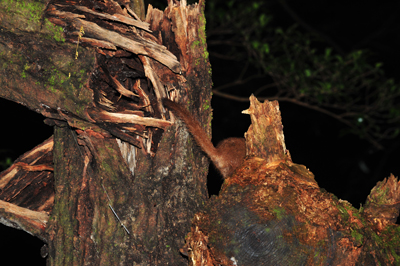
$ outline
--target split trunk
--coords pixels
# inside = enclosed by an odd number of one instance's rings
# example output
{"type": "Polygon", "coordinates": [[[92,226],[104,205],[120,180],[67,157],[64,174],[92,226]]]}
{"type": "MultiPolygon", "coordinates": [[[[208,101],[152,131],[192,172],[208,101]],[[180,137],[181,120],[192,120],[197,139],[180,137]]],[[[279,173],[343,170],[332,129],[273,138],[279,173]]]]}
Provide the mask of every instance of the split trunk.
{"type": "Polygon", "coordinates": [[[0,222],[26,231],[47,242],[48,265],[381,265],[400,264],[400,233],[396,222],[400,194],[398,180],[392,176],[373,189],[364,208],[358,210],[318,187],[313,175],[306,167],[293,163],[285,146],[278,104],[274,102],[259,103],[253,96],[250,100],[252,106],[245,112],[252,117],[252,125],[246,134],[247,158],[234,174],[227,177],[219,196],[208,199],[206,184],[208,160],[193,141],[185,126],[163,108],[161,100],[167,97],[180,103],[195,116],[209,133],[210,118],[211,80],[205,36],[204,1],[188,6],[185,1],[169,1],[166,10],[162,11],[149,7],[145,19],[141,11],[136,14],[128,1],[95,1],[27,0],[23,1],[1,1],[0,62],[1,97],[17,102],[44,116],[47,124],[54,127],[54,136],[23,155],[8,169],[0,174],[0,222]]]}

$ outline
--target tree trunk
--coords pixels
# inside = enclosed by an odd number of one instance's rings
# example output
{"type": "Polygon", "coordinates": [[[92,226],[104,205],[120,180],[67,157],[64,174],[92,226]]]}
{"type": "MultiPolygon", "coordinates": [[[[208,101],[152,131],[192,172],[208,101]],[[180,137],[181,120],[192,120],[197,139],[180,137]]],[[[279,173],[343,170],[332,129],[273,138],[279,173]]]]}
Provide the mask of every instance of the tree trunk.
{"type": "Polygon", "coordinates": [[[338,199],[333,195],[320,188],[314,179],[314,175],[304,166],[293,163],[284,142],[280,112],[277,101],[260,103],[252,95],[250,108],[244,112],[251,116],[252,124],[246,134],[247,158],[234,174],[227,178],[218,197],[212,198],[201,213],[196,214],[191,231],[186,240],[189,259],[189,265],[306,265],[400,265],[399,228],[395,223],[399,213],[400,183],[393,175],[378,184],[371,192],[365,206],[357,210],[349,202],[338,199]]]}
{"type": "MultiPolygon", "coordinates": [[[[30,152],[35,158],[24,156],[1,176],[3,185],[24,187],[26,180],[20,176],[30,176],[44,182],[46,178],[54,181],[54,190],[38,185],[35,194],[21,188],[20,194],[24,194],[23,210],[31,209],[30,220],[12,204],[4,213],[7,223],[37,236],[48,243],[48,265],[186,265],[188,261],[180,254],[194,214],[202,209],[207,198],[206,178],[208,161],[194,143],[184,127],[170,127],[169,115],[161,105],[161,98],[169,97],[189,107],[192,113],[197,113],[209,133],[210,117],[211,81],[205,41],[203,3],[187,6],[184,0],[178,5],[170,1],[165,12],[149,7],[145,21],[141,21],[126,3],[94,1],[51,1],[45,6],[43,1],[6,2],[0,3],[7,27],[1,33],[2,42],[1,51],[3,66],[1,76],[3,87],[0,96],[19,103],[47,117],[46,122],[55,127],[54,138],[30,152]],[[44,152],[53,158],[53,163],[34,160],[44,152]],[[30,204],[37,194],[43,196],[39,204],[30,204]],[[44,9],[46,18],[40,18],[44,9]],[[38,175],[44,172],[46,177],[38,175]]],[[[4,191],[1,199],[5,201],[13,197],[13,191],[4,191]]],[[[14,201],[15,205],[22,201],[14,201]]]]}
{"type": "Polygon", "coordinates": [[[399,230],[394,223],[398,215],[399,183],[393,176],[376,186],[372,191],[364,208],[357,210],[349,204],[320,189],[312,174],[306,167],[293,163],[285,146],[278,104],[274,102],[261,104],[251,97],[251,107],[245,112],[252,117],[252,125],[246,135],[247,157],[242,166],[226,179],[219,197],[207,200],[206,177],[208,160],[195,144],[184,126],[164,109],[161,100],[166,97],[179,102],[200,120],[209,134],[210,117],[211,79],[205,39],[204,1],[187,7],[185,0],[179,2],[170,0],[165,12],[149,7],[144,21],[130,7],[128,1],[56,1],[27,0],[23,2],[0,1],[2,24],[0,48],[2,90],[0,96],[22,104],[46,117],[46,123],[55,127],[54,136],[23,155],[8,169],[0,174],[0,222],[30,233],[47,242],[48,265],[203,265],[400,265],[399,230]]]}

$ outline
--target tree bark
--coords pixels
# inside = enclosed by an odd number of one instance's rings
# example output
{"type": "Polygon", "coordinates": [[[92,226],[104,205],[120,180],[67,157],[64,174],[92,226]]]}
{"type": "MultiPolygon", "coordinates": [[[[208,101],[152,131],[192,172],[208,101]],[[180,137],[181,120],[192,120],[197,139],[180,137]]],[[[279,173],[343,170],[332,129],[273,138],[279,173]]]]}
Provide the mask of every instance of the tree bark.
{"type": "Polygon", "coordinates": [[[277,101],[260,103],[252,95],[250,108],[244,112],[251,116],[252,124],[246,134],[247,158],[241,167],[236,170],[234,174],[225,180],[220,194],[209,201],[203,212],[196,214],[192,226],[191,232],[187,238],[187,247],[190,265],[347,265],[400,265],[399,254],[399,226],[395,224],[399,211],[400,183],[393,175],[378,184],[371,192],[365,206],[357,210],[349,202],[338,199],[333,195],[320,188],[314,179],[314,175],[304,166],[293,163],[285,146],[279,107],[277,101]]]}
{"type": "Polygon", "coordinates": [[[33,234],[48,244],[48,265],[225,265],[400,265],[399,230],[395,223],[399,206],[399,182],[392,176],[373,189],[364,208],[357,209],[319,188],[312,173],[304,166],[293,163],[285,146],[278,103],[273,102],[260,103],[252,96],[250,108],[244,112],[251,116],[252,125],[246,134],[247,158],[234,174],[227,177],[219,196],[207,200],[206,177],[208,162],[183,125],[163,108],[161,100],[166,97],[179,102],[199,119],[209,134],[210,130],[211,77],[205,38],[204,2],[188,6],[184,0],[180,2],[170,0],[165,12],[149,7],[145,20],[131,9],[128,1],[44,1],[27,0],[23,2],[0,1],[2,24],[0,34],[0,79],[2,84],[1,97],[20,103],[43,115],[47,124],[54,126],[54,136],[23,155],[8,169],[0,174],[0,222],[33,234]]]}
{"type": "MultiPolygon", "coordinates": [[[[32,159],[26,162],[27,167],[12,166],[19,174],[8,175],[10,169],[2,173],[2,183],[11,186],[18,181],[19,186],[25,186],[27,181],[17,177],[23,174],[45,181],[38,173],[45,172],[54,182],[54,190],[46,193],[40,204],[25,204],[24,209],[32,210],[31,219],[24,213],[12,211],[16,206],[6,209],[3,215],[7,223],[42,238],[48,245],[48,265],[187,265],[186,260],[179,252],[190,229],[190,222],[195,213],[202,209],[207,198],[206,177],[208,161],[196,146],[183,126],[170,127],[169,115],[161,105],[161,98],[169,97],[189,107],[203,122],[209,133],[210,118],[211,80],[205,41],[203,3],[187,6],[184,0],[178,5],[171,1],[165,12],[149,7],[146,20],[142,22],[124,1],[71,1],[67,4],[63,1],[26,1],[22,4],[10,1],[2,2],[3,20],[1,55],[3,66],[0,76],[3,86],[0,96],[22,104],[46,117],[46,123],[55,127],[54,137],[50,140],[52,148],[46,153],[53,156],[53,161],[44,165],[32,159]],[[38,11],[33,16],[30,7],[38,11]]],[[[25,198],[38,197],[25,189],[25,198]]],[[[41,144],[30,153],[36,153],[43,149],[41,144]]]]}

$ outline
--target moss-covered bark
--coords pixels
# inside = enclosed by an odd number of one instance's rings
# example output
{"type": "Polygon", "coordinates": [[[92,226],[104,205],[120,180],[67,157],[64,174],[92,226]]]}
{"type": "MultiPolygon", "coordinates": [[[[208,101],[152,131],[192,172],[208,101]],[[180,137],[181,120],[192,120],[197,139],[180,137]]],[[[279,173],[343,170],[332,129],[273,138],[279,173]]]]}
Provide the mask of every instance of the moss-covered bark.
{"type": "Polygon", "coordinates": [[[2,85],[0,96],[7,99],[20,103],[37,112],[45,115],[51,109],[61,108],[64,110],[84,117],[83,110],[92,100],[92,92],[86,88],[89,77],[88,72],[92,70],[94,63],[94,51],[78,47],[81,55],[75,60],[76,45],[65,42],[62,28],[54,25],[42,16],[46,1],[38,1],[30,0],[24,1],[6,0],[0,2],[1,25],[0,40],[0,81],[2,85]]]}
{"type": "Polygon", "coordinates": [[[97,1],[96,8],[93,1],[25,1],[7,0],[0,2],[0,12],[2,16],[0,36],[0,79],[2,84],[1,97],[20,103],[45,116],[47,123],[55,127],[54,142],[54,208],[45,210],[50,214],[43,238],[49,245],[48,265],[187,265],[186,259],[178,252],[183,246],[194,214],[202,209],[207,199],[206,176],[208,162],[183,126],[167,127],[169,115],[161,106],[161,98],[170,97],[189,105],[210,131],[210,118],[211,78],[205,43],[204,22],[199,23],[204,8],[200,6],[175,5],[172,1],[164,12],[150,7],[145,22],[136,20],[128,7],[113,1],[97,1]],[[101,34],[111,31],[122,40],[130,39],[132,46],[106,38],[101,34]],[[120,152],[128,146],[129,153],[120,152]],[[111,14],[118,22],[109,20],[111,14]]]}
{"type": "Polygon", "coordinates": [[[400,265],[399,226],[395,224],[399,212],[400,182],[393,176],[378,183],[369,196],[365,208],[355,209],[349,202],[341,200],[319,187],[310,171],[304,166],[293,163],[285,146],[279,109],[277,102],[268,102],[260,103],[251,96],[251,107],[245,112],[251,116],[252,124],[246,134],[247,151],[249,156],[233,175],[226,178],[219,196],[211,199],[203,211],[197,214],[192,226],[191,232],[187,238],[187,249],[190,259],[189,265],[315,265],[400,265]]]}

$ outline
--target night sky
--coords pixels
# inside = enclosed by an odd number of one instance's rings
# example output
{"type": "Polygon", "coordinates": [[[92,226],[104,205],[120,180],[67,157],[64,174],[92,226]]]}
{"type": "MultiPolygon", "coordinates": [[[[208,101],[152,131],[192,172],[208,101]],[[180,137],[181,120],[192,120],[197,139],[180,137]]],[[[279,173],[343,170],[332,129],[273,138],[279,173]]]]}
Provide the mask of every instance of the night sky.
{"type": "MultiPolygon", "coordinates": [[[[348,200],[357,208],[364,203],[367,196],[374,185],[392,173],[397,177],[400,172],[399,154],[400,148],[400,137],[380,142],[386,149],[378,150],[365,140],[361,139],[355,135],[341,133],[348,128],[336,120],[321,113],[281,101],[280,106],[282,116],[286,145],[291,154],[294,163],[303,164],[313,172],[319,185],[344,200],[348,200]]],[[[393,78],[399,83],[399,69],[398,62],[400,55],[398,48],[400,44],[400,19],[397,15],[400,9],[400,4],[389,1],[384,2],[370,1],[359,4],[342,1],[286,1],[289,10],[295,13],[301,19],[295,21],[294,17],[290,15],[285,7],[271,0],[268,5],[274,17],[273,24],[283,27],[288,27],[296,22],[301,25],[297,28],[305,33],[310,28],[326,37],[340,52],[345,53],[361,49],[369,49],[371,56],[370,63],[382,62],[388,78],[393,78]]],[[[215,143],[226,137],[235,136],[242,136],[250,124],[249,117],[240,113],[250,105],[214,96],[212,104],[214,110],[213,139],[215,143]]],[[[240,72],[224,67],[222,61],[211,57],[214,84],[217,88],[231,76],[235,76],[240,72]]],[[[257,84],[252,84],[253,88],[239,87],[233,91],[239,95],[248,97],[257,84]]]]}
{"type": "MultiPolygon", "coordinates": [[[[400,137],[382,142],[385,150],[376,150],[371,144],[355,135],[347,135],[341,136],[341,132],[346,129],[345,125],[325,115],[288,103],[280,103],[286,144],[294,163],[303,164],[313,172],[319,185],[339,198],[350,201],[357,209],[364,203],[367,196],[374,185],[392,173],[397,177],[400,173],[400,137]]],[[[297,1],[291,0],[286,2],[289,7],[307,25],[328,37],[335,45],[345,53],[358,49],[369,49],[372,53],[372,60],[383,62],[387,76],[399,81],[399,74],[400,20],[400,2],[392,1],[349,1],[297,1]]],[[[53,129],[43,123],[43,117],[20,105],[0,99],[0,107],[2,115],[2,141],[0,147],[0,157],[8,156],[14,159],[42,142],[52,134],[53,129]]],[[[217,143],[224,138],[243,135],[250,124],[249,116],[240,113],[250,105],[214,96],[212,104],[214,111],[213,118],[213,142],[217,143]]],[[[45,265],[45,259],[40,258],[40,248],[44,243],[24,232],[1,226],[0,253],[4,259],[11,256],[14,265],[22,265],[28,259],[32,264],[45,265]]],[[[219,86],[236,70],[228,68],[223,62],[211,57],[214,85],[219,86]]],[[[270,7],[275,19],[275,23],[285,27],[292,25],[295,21],[285,8],[277,2],[271,1],[270,7]]],[[[220,179],[212,169],[210,176],[211,193],[215,194],[218,190],[216,184],[220,179]]],[[[238,88],[237,93],[247,98],[251,93],[245,88],[238,88]]],[[[306,30],[300,25],[300,30],[306,30]]]]}

